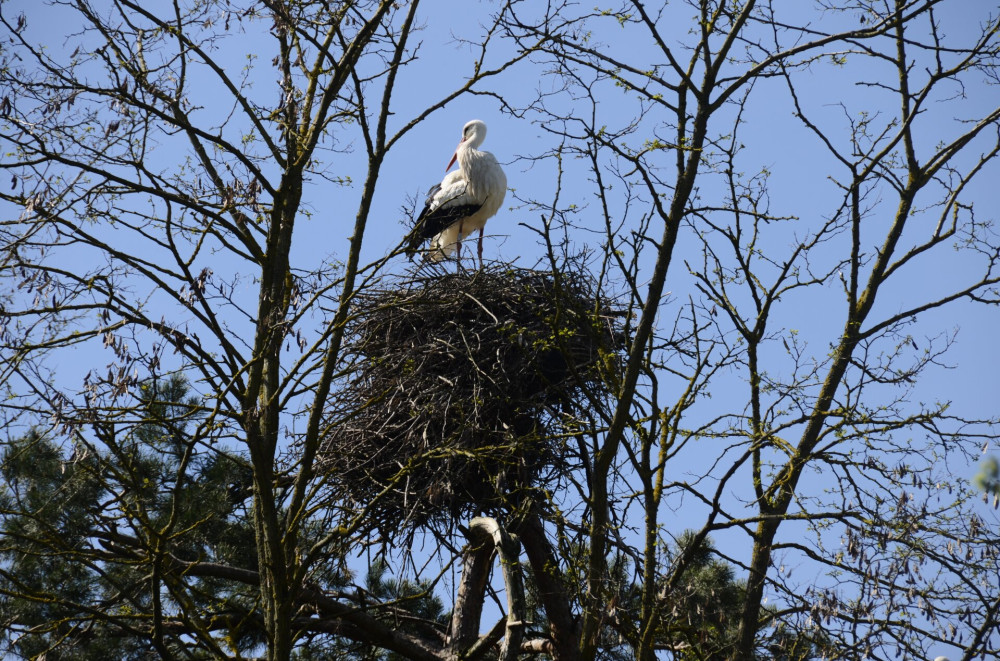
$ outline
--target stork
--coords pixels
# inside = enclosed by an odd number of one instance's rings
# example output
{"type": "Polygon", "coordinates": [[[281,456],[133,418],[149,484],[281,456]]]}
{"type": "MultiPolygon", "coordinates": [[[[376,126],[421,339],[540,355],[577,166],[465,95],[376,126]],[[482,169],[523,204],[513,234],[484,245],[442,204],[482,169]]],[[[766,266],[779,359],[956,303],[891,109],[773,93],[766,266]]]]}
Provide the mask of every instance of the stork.
{"type": "Polygon", "coordinates": [[[477,150],[486,137],[486,124],[480,120],[471,120],[465,124],[460,142],[445,171],[448,171],[457,160],[459,166],[457,170],[447,173],[441,182],[429,190],[426,202],[407,241],[406,252],[411,257],[421,243],[430,238],[430,249],[427,256],[433,261],[440,261],[450,256],[458,248],[460,257],[460,242],[475,230],[479,230],[477,257],[482,266],[482,252],[483,230],[487,220],[499,210],[506,193],[506,177],[496,158],[489,152],[477,150]]]}

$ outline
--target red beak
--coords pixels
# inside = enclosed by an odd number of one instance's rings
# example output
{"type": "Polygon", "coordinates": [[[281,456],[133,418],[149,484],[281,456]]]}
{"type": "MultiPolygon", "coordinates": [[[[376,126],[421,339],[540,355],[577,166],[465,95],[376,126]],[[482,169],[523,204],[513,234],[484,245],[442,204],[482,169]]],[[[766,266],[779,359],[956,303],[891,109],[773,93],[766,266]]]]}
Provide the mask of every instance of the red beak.
{"type": "Polygon", "coordinates": [[[452,166],[457,160],[457,153],[458,149],[465,141],[464,137],[460,142],[446,168],[446,172],[450,170],[452,166]]]}

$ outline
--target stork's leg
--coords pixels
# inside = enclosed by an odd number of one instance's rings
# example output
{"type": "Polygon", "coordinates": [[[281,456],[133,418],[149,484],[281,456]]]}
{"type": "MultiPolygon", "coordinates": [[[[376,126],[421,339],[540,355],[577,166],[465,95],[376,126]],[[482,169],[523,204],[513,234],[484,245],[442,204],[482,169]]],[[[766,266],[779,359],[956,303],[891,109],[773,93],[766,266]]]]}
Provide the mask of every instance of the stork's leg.
{"type": "Polygon", "coordinates": [[[461,265],[461,259],[462,237],[462,225],[463,221],[459,221],[458,233],[456,243],[456,257],[459,268],[461,265]]]}
{"type": "Polygon", "coordinates": [[[480,227],[479,234],[477,249],[478,258],[480,270],[482,270],[483,266],[483,246],[484,228],[480,227]]]}

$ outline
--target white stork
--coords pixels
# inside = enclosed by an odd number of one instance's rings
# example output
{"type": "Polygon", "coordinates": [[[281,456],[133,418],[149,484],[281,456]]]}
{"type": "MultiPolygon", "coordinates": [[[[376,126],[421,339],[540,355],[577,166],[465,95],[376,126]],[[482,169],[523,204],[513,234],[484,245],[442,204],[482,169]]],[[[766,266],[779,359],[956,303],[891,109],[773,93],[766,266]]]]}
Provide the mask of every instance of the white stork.
{"type": "Polygon", "coordinates": [[[500,209],[506,192],[506,177],[496,158],[489,152],[477,150],[486,137],[486,124],[480,120],[472,120],[464,125],[462,138],[446,170],[457,161],[460,168],[447,174],[441,182],[429,190],[425,206],[408,238],[406,252],[411,257],[421,243],[430,238],[429,260],[439,261],[449,257],[456,249],[460,250],[460,242],[475,230],[479,229],[478,256],[481,265],[483,232],[486,221],[500,209]]]}

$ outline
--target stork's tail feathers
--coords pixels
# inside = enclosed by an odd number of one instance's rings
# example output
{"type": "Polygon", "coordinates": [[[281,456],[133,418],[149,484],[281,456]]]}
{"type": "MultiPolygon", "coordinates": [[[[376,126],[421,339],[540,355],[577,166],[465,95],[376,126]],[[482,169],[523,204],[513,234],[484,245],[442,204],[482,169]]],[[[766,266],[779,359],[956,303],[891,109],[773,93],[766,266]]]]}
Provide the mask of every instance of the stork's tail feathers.
{"type": "Polygon", "coordinates": [[[423,241],[418,232],[414,229],[406,238],[406,244],[404,248],[404,251],[408,259],[412,261],[420,245],[423,241]]]}
{"type": "Polygon", "coordinates": [[[414,259],[414,255],[418,252],[422,243],[427,240],[425,217],[426,213],[426,208],[416,220],[404,241],[404,252],[411,261],[414,259]]]}
{"type": "Polygon", "coordinates": [[[433,245],[427,249],[423,249],[422,245],[426,240],[421,234],[418,227],[413,230],[410,235],[407,236],[405,245],[403,249],[407,257],[410,261],[414,261],[417,253],[421,253],[423,261],[439,262],[448,256],[438,247],[433,245]]]}

